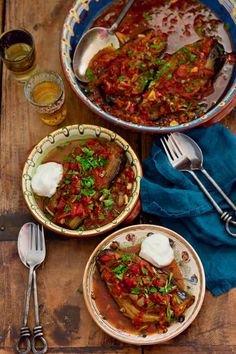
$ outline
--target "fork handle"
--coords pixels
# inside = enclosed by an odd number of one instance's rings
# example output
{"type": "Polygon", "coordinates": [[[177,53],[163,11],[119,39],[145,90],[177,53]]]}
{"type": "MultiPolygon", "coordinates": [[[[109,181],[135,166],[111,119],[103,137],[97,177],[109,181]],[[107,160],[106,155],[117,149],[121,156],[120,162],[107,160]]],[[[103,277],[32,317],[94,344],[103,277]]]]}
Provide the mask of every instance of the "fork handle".
{"type": "Polygon", "coordinates": [[[39,325],[34,327],[33,332],[32,346],[32,350],[34,354],[42,354],[46,353],[48,348],[46,339],[44,338],[43,333],[43,329],[41,325],[39,323],[39,325]],[[38,350],[37,347],[39,344],[40,346],[40,348],[38,350]]]}
{"type": "Polygon", "coordinates": [[[234,237],[236,237],[236,234],[232,232],[231,231],[229,227],[229,223],[236,225],[236,222],[232,220],[232,215],[231,217],[229,213],[223,211],[217,203],[213,198],[200,180],[197,176],[193,171],[188,171],[192,176],[198,184],[201,189],[205,194],[217,211],[221,216],[221,219],[224,223],[225,221],[225,228],[228,234],[229,234],[234,237]]]}
{"type": "Polygon", "coordinates": [[[42,354],[46,353],[48,348],[47,346],[47,342],[43,335],[43,329],[39,321],[39,311],[38,302],[37,285],[36,272],[36,268],[33,273],[33,290],[34,300],[35,320],[35,326],[33,330],[33,336],[31,346],[32,346],[32,350],[34,354],[42,354]],[[39,345],[39,350],[38,348],[39,345]]]}
{"type": "Polygon", "coordinates": [[[230,206],[235,212],[236,210],[236,206],[224,192],[221,188],[216,182],[203,167],[201,170],[201,171],[212,184],[215,188],[222,196],[225,200],[230,206]]]}

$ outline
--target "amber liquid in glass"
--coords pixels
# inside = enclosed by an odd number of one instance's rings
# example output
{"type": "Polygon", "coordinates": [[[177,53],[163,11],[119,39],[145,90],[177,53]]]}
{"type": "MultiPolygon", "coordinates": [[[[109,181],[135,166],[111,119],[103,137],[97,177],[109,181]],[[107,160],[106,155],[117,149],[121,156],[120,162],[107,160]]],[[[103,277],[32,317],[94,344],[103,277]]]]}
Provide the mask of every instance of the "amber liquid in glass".
{"type": "Polygon", "coordinates": [[[23,82],[27,80],[36,70],[35,54],[30,55],[28,54],[32,51],[32,47],[28,44],[24,43],[16,43],[5,49],[5,58],[10,61],[14,63],[9,67],[16,79],[23,82]]]}
{"type": "Polygon", "coordinates": [[[62,94],[60,86],[54,82],[46,81],[38,84],[34,87],[31,94],[33,100],[36,104],[41,106],[45,106],[44,112],[40,111],[40,116],[43,122],[48,125],[52,126],[60,124],[66,117],[67,109],[63,98],[60,99],[61,94],[62,94]],[[57,108],[58,105],[58,110],[57,108]]]}

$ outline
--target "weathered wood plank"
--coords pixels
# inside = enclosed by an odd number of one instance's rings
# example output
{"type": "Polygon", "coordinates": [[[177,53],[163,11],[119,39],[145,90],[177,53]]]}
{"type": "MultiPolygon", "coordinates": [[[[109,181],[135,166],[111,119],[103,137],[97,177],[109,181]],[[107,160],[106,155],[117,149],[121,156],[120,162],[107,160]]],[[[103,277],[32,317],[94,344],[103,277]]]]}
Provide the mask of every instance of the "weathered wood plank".
{"type": "MultiPolygon", "coordinates": [[[[8,70],[4,69],[3,78],[1,128],[0,136],[1,144],[0,148],[1,160],[1,194],[2,198],[0,208],[0,214],[14,213],[20,210],[27,215],[27,210],[22,197],[21,188],[21,169],[29,151],[37,142],[49,133],[58,127],[48,127],[42,123],[33,109],[26,100],[23,93],[23,87],[15,82],[8,70]]],[[[40,2],[29,2],[29,0],[6,1],[6,15],[5,28],[24,27],[31,32],[35,40],[38,66],[41,68],[54,70],[58,72],[63,76],[59,58],[59,41],[63,23],[69,7],[71,3],[60,0],[51,0],[40,2]]],[[[70,88],[64,79],[66,90],[68,109],[68,116],[66,120],[62,125],[66,125],[78,123],[90,123],[104,126],[114,130],[128,141],[137,152],[140,140],[139,135],[119,128],[106,122],[89,111],[87,107],[83,104],[70,88]]]]}
{"type": "MultiPolygon", "coordinates": [[[[141,348],[127,345],[117,341],[101,331],[93,321],[85,307],[82,292],[82,281],[84,268],[89,256],[94,248],[101,239],[95,238],[88,240],[72,240],[64,239],[58,240],[47,237],[47,256],[45,262],[38,270],[38,283],[40,315],[49,346],[49,352],[62,353],[92,352],[117,353],[141,353],[141,348]]],[[[179,354],[182,349],[183,354],[198,353],[228,353],[232,349],[236,349],[236,322],[235,315],[236,289],[215,298],[208,291],[202,308],[196,319],[187,330],[171,341],[160,346],[144,347],[144,353],[173,353],[179,354]]],[[[27,269],[20,263],[15,242],[0,242],[0,249],[0,309],[0,349],[13,348],[22,321],[25,290],[25,286],[27,282],[27,269]]],[[[30,318],[30,327],[34,325],[33,313],[31,305],[30,318]]]]}
{"type": "MultiPolygon", "coordinates": [[[[94,248],[101,239],[96,238],[89,240],[47,240],[47,256],[45,262],[37,271],[40,314],[41,321],[44,328],[45,336],[48,340],[49,352],[58,353],[75,353],[90,352],[118,353],[131,353],[136,354],[141,353],[141,349],[133,346],[125,345],[102,332],[99,328],[93,321],[85,307],[83,296],[81,291],[82,285],[83,271],[89,256],[94,248]],[[99,348],[96,352],[96,347],[99,348]]],[[[25,289],[27,283],[28,271],[21,263],[17,253],[16,242],[0,242],[0,311],[0,354],[2,349],[9,353],[13,350],[22,323],[25,289]]],[[[34,322],[32,301],[31,304],[29,324],[32,329],[34,322]]]]}

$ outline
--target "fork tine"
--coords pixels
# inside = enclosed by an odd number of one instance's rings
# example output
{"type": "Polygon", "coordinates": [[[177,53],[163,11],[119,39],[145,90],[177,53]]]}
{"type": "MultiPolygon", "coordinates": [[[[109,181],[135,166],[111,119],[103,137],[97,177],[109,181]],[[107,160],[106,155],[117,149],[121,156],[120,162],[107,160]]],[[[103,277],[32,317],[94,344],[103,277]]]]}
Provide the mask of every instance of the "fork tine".
{"type": "Polygon", "coordinates": [[[179,154],[183,155],[182,149],[181,148],[178,142],[178,135],[174,133],[170,135],[170,138],[172,142],[176,148],[179,154]]]}
{"type": "Polygon", "coordinates": [[[41,250],[41,234],[40,229],[38,224],[37,226],[37,250],[41,250]]]}
{"type": "Polygon", "coordinates": [[[179,156],[179,151],[177,149],[175,144],[173,143],[172,134],[169,134],[168,137],[168,146],[174,156],[174,157],[178,158],[179,156]]]}
{"type": "Polygon", "coordinates": [[[41,230],[41,232],[39,229],[40,241],[40,250],[43,251],[44,247],[44,229],[42,225],[41,230]]]}
{"type": "Polygon", "coordinates": [[[171,155],[171,151],[170,153],[169,148],[167,144],[167,139],[164,137],[160,139],[161,142],[167,156],[170,162],[174,161],[173,160],[173,157],[171,155]]]}
{"type": "Polygon", "coordinates": [[[36,248],[36,236],[37,238],[35,230],[35,225],[31,225],[31,250],[35,250],[36,248]]]}

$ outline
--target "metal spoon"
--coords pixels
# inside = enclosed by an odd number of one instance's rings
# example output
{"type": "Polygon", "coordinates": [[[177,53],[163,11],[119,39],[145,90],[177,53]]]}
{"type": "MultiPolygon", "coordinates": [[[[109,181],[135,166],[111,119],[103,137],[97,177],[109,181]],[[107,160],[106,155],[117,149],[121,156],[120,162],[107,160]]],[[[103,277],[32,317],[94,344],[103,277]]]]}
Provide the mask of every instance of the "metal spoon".
{"type": "MultiPolygon", "coordinates": [[[[18,353],[25,354],[29,353],[31,350],[37,354],[41,354],[46,353],[47,349],[47,343],[43,335],[42,327],[39,322],[38,301],[37,291],[36,274],[35,267],[31,278],[31,273],[29,273],[28,288],[27,288],[25,304],[24,316],[23,325],[21,329],[21,334],[16,347],[18,353]],[[32,284],[33,284],[34,301],[35,313],[35,326],[33,332],[34,334],[31,347],[30,338],[31,334],[30,330],[28,326],[28,319],[30,299],[32,284]],[[36,347],[36,341],[39,340],[43,346],[42,348],[38,349],[36,347]],[[24,349],[20,349],[20,344],[24,344],[24,349]]],[[[42,228],[42,234],[38,228],[40,227],[30,222],[23,225],[19,232],[17,245],[18,251],[19,256],[23,264],[28,268],[30,268],[27,259],[30,246],[31,234],[32,232],[37,233],[41,233],[40,237],[42,242],[42,250],[40,256],[40,265],[44,259],[46,254],[44,237],[42,228]]]]}
{"type": "Polygon", "coordinates": [[[86,76],[86,72],[89,64],[92,58],[101,50],[108,47],[112,47],[116,49],[120,47],[120,43],[117,37],[114,32],[117,28],[132,5],[135,0],[129,0],[112,26],[108,29],[104,27],[94,27],[85,32],[78,43],[75,50],[73,58],[73,69],[75,74],[80,81],[85,82],[89,81],[86,76]]]}

